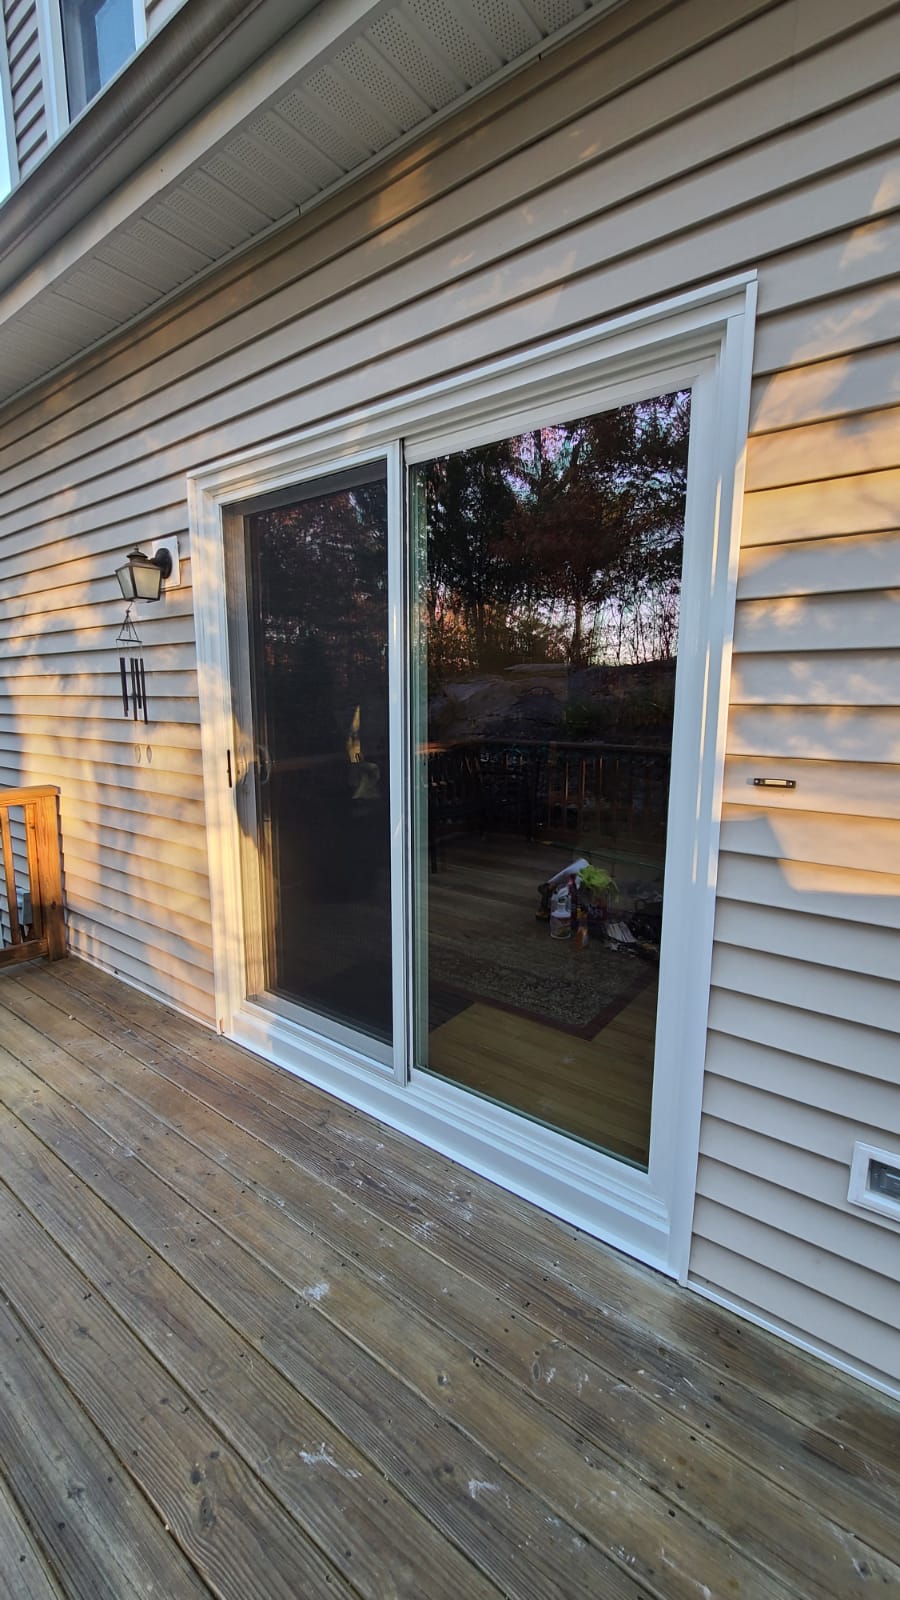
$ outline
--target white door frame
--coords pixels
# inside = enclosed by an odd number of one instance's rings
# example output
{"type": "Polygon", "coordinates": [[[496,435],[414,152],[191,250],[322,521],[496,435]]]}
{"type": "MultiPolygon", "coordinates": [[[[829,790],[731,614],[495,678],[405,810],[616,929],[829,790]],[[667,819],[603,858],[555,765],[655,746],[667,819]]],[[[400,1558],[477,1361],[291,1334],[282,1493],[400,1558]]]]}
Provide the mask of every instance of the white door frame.
{"type": "Polygon", "coordinates": [[[696,1176],[711,964],[723,764],[755,309],[755,274],[743,274],[404,393],[280,441],[196,469],[188,481],[217,1017],[221,1032],[672,1276],[686,1279],[696,1176]],[[639,1171],[423,1072],[407,1074],[410,899],[404,840],[408,832],[408,614],[402,575],[405,568],[401,440],[410,461],[686,386],[693,390],[679,649],[660,975],[660,1009],[648,1172],[639,1171]],[[223,507],[375,455],[387,456],[390,493],[392,752],[395,945],[395,1065],[390,1077],[380,1064],[246,1000],[243,975],[241,886],[237,818],[227,778],[227,752],[234,742],[225,586],[223,507]]]}

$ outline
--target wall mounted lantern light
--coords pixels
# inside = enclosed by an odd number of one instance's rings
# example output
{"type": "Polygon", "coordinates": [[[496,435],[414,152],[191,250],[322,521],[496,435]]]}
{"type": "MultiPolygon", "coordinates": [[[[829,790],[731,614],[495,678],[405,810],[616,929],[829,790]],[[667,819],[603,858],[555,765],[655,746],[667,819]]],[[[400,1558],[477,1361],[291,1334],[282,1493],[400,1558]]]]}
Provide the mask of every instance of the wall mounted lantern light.
{"type": "Polygon", "coordinates": [[[124,598],[128,601],[159,601],[161,594],[162,582],[171,576],[173,568],[172,554],[167,548],[161,547],[154,556],[148,556],[139,549],[132,550],[128,555],[125,563],[117,569],[115,574],[124,598]]]}

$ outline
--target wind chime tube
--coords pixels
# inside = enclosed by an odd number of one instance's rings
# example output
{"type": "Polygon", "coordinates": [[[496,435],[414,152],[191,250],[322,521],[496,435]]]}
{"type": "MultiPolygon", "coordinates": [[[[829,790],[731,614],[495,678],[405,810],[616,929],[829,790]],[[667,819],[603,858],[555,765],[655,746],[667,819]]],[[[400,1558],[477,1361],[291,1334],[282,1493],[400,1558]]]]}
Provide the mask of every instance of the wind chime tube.
{"type": "Polygon", "coordinates": [[[148,720],[148,716],[145,673],[144,660],[142,656],[139,660],[139,671],[143,716],[144,723],[147,724],[148,720]]]}
{"type": "Polygon", "coordinates": [[[137,664],[135,658],[131,658],[130,666],[131,668],[131,680],[133,712],[133,720],[138,721],[138,691],[137,664]]]}
{"type": "Polygon", "coordinates": [[[121,655],[119,659],[124,716],[128,716],[129,709],[128,692],[126,672],[126,662],[124,656],[121,655]]]}

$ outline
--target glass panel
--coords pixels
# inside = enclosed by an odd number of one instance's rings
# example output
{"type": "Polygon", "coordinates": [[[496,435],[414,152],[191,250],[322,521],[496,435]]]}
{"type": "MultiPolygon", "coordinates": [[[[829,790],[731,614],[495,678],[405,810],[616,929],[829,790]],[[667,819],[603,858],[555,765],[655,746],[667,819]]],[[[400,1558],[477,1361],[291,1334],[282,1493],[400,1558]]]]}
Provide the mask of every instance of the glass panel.
{"type": "Polygon", "coordinates": [[[386,1044],[392,1038],[388,716],[387,492],[385,468],[369,465],[361,472],[314,485],[287,504],[257,511],[245,518],[250,627],[249,652],[255,759],[252,765],[256,850],[249,855],[259,876],[265,990],[386,1044]]]}
{"type": "Polygon", "coordinates": [[[414,726],[416,753],[416,1061],[419,1066],[640,1166],[648,1160],[690,405],[684,391],[428,461],[411,473],[418,623],[414,726]]]}
{"type": "Polygon", "coordinates": [[[135,49],[134,18],[132,0],[65,0],[62,9],[65,61],[70,116],[76,116],[120,68],[135,49]]]}

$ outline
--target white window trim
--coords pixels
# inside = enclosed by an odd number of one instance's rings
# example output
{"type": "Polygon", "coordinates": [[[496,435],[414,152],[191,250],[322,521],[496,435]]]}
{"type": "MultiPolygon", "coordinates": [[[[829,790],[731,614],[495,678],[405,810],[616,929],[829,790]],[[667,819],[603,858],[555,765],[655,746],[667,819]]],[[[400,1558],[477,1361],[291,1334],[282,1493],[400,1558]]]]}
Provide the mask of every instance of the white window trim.
{"type": "Polygon", "coordinates": [[[58,0],[37,0],[37,14],[48,140],[52,144],[68,128],[69,120],[61,14],[58,0]]]}
{"type": "MultiPolygon", "coordinates": [[[[211,890],[216,1014],[223,1033],[683,1282],[687,1277],[697,1164],[711,962],[722,781],[756,296],[755,274],[742,274],[374,404],[271,445],[201,467],[187,476],[211,890]],[[549,421],[688,384],[694,387],[685,546],[685,573],[666,878],[666,906],[678,909],[678,936],[664,941],[659,987],[667,1038],[658,1040],[649,1172],[638,1171],[426,1074],[416,1072],[401,1086],[334,1042],[314,1036],[244,999],[241,954],[235,932],[242,924],[236,812],[225,778],[225,752],[232,744],[222,507],[341,466],[343,459],[404,443],[409,461],[467,442],[507,436],[529,418],[549,421]],[[672,850],[671,840],[687,841],[688,849],[672,850]]],[[[405,641],[407,620],[394,594],[390,616],[393,636],[405,641]]]]}
{"type": "MultiPolygon", "coordinates": [[[[61,6],[61,0],[37,0],[38,32],[47,124],[48,142],[52,143],[64,133],[74,119],[70,117],[65,62],[61,6]]],[[[148,36],[144,0],[131,0],[134,24],[135,48],[121,70],[146,41],[148,36]]],[[[119,77],[117,72],[88,104],[92,103],[119,77]]]]}

